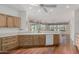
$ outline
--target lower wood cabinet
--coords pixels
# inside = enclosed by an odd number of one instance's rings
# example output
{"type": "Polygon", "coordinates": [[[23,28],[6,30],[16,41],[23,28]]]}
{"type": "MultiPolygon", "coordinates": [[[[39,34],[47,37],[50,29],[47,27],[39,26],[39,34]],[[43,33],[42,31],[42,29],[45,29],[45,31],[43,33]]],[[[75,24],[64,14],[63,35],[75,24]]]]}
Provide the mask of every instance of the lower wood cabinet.
{"type": "Polygon", "coordinates": [[[53,41],[54,45],[59,45],[60,41],[60,35],[58,34],[54,34],[53,37],[53,41]]]}
{"type": "Polygon", "coordinates": [[[1,50],[4,51],[10,50],[15,48],[18,47],[18,43],[17,36],[12,36],[10,37],[5,37],[0,39],[2,39],[1,43],[2,47],[1,50]]]}
{"type": "Polygon", "coordinates": [[[24,46],[29,47],[33,46],[33,36],[29,35],[23,35],[19,36],[19,40],[18,38],[19,42],[19,44],[22,48],[24,46]]]}
{"type": "Polygon", "coordinates": [[[39,36],[37,35],[32,36],[34,37],[33,40],[33,45],[35,46],[39,46],[40,45],[39,36]]]}
{"type": "Polygon", "coordinates": [[[0,52],[1,50],[1,38],[0,40],[0,52]]]}
{"type": "Polygon", "coordinates": [[[46,35],[39,35],[39,40],[40,46],[45,46],[46,42],[46,35]]]}
{"type": "Polygon", "coordinates": [[[23,47],[28,47],[41,46],[45,46],[45,43],[46,39],[45,35],[20,35],[18,41],[19,39],[19,44],[21,47],[25,46],[23,47]]]}
{"type": "MultiPolygon", "coordinates": [[[[42,35],[26,35],[12,36],[0,38],[0,50],[2,51],[6,51],[19,47],[35,47],[39,46],[38,47],[47,45],[46,44],[46,35],[40,34],[42,35]]],[[[53,44],[55,45],[59,45],[60,37],[60,35],[59,34],[55,34],[51,37],[53,37],[53,44]]]]}

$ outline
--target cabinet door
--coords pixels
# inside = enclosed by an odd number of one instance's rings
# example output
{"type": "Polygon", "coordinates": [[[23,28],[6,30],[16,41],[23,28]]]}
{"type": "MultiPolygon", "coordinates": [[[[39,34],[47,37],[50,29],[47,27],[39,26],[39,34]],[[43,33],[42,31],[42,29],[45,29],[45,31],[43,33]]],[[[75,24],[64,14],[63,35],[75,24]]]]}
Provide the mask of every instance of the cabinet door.
{"type": "Polygon", "coordinates": [[[26,47],[30,47],[33,46],[33,36],[29,35],[24,35],[26,36],[20,36],[19,38],[19,42],[20,46],[24,47],[22,46],[26,47]]]}
{"type": "Polygon", "coordinates": [[[54,45],[59,45],[60,39],[60,35],[58,34],[54,34],[53,37],[53,41],[54,45]]]}
{"type": "Polygon", "coordinates": [[[17,36],[12,36],[10,37],[6,37],[2,38],[2,50],[5,51],[13,49],[18,47],[18,43],[17,36]]]}
{"type": "Polygon", "coordinates": [[[14,27],[13,23],[13,19],[14,20],[12,16],[7,16],[7,26],[10,27],[14,27]]]}
{"type": "Polygon", "coordinates": [[[21,21],[20,17],[14,17],[14,27],[18,27],[19,28],[20,27],[21,21]]]}
{"type": "Polygon", "coordinates": [[[44,35],[39,35],[39,38],[40,46],[45,46],[46,38],[46,36],[44,35]]]}
{"type": "Polygon", "coordinates": [[[1,50],[1,38],[0,40],[0,52],[1,50]]]}
{"type": "Polygon", "coordinates": [[[38,37],[38,35],[34,35],[34,41],[33,42],[34,46],[39,46],[40,44],[38,37]]]}
{"type": "Polygon", "coordinates": [[[6,15],[1,15],[0,13],[0,27],[6,27],[7,26],[6,23],[6,15]]]}

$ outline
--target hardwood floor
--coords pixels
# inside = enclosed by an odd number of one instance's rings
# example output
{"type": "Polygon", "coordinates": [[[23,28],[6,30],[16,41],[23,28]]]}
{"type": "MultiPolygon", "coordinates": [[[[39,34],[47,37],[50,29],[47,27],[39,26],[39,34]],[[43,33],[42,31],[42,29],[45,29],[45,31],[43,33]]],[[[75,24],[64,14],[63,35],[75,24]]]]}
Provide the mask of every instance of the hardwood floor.
{"type": "Polygon", "coordinates": [[[11,54],[78,54],[78,52],[75,46],[73,47],[72,47],[68,45],[61,45],[57,47],[52,46],[54,47],[46,47],[34,48],[23,49],[23,48],[11,51],[11,54]]]}
{"type": "Polygon", "coordinates": [[[33,48],[23,49],[23,48],[11,51],[11,54],[50,54],[54,52],[54,47],[41,47],[39,48],[33,48]]]}
{"type": "Polygon", "coordinates": [[[72,43],[72,41],[68,40],[64,43],[66,44],[61,44],[58,46],[46,47],[32,48],[28,48],[24,49],[22,48],[15,50],[9,52],[12,54],[79,54],[79,52],[76,48],[72,43]]]}

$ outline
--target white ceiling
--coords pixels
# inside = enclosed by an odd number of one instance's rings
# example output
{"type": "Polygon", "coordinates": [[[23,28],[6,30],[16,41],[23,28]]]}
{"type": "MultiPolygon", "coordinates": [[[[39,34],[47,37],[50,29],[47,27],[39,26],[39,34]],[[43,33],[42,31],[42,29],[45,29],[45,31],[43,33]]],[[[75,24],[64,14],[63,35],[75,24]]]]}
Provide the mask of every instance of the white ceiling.
{"type": "Polygon", "coordinates": [[[48,11],[48,13],[45,12],[42,7],[36,5],[22,4],[13,4],[15,5],[11,4],[7,6],[9,6],[10,7],[20,11],[27,11],[28,14],[31,20],[45,22],[53,23],[62,22],[70,22],[68,21],[72,19],[72,11],[73,11],[79,8],[79,5],[76,4],[76,5],[71,4],[73,5],[59,4],[58,4],[56,8],[46,8],[48,11]]]}

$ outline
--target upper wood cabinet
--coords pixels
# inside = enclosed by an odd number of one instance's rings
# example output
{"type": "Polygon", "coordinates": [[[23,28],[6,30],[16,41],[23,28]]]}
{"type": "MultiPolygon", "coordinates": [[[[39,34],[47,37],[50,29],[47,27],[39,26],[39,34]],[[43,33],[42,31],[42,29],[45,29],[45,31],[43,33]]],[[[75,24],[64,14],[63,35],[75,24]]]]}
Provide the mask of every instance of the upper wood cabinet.
{"type": "Polygon", "coordinates": [[[20,27],[21,19],[20,17],[14,17],[14,27],[18,27],[19,28],[20,27]]]}
{"type": "Polygon", "coordinates": [[[10,27],[14,27],[14,25],[13,20],[14,20],[12,16],[7,16],[7,26],[10,27]]]}
{"type": "Polygon", "coordinates": [[[0,14],[0,27],[6,27],[6,15],[0,14]]]}
{"type": "Polygon", "coordinates": [[[0,14],[0,27],[4,27],[15,28],[19,28],[21,23],[21,18],[16,16],[12,16],[3,14],[0,14]]]}
{"type": "Polygon", "coordinates": [[[18,28],[20,27],[20,22],[21,24],[20,20],[21,22],[20,17],[11,16],[7,16],[7,25],[8,27],[12,27],[13,29],[13,27],[18,28]]]}

